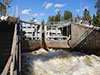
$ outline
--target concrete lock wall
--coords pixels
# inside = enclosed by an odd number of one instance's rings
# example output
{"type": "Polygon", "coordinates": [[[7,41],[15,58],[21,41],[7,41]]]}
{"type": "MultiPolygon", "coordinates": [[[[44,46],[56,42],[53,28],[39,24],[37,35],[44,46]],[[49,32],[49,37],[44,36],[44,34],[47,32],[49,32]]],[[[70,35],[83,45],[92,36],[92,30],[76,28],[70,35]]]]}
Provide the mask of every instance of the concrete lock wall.
{"type": "Polygon", "coordinates": [[[70,39],[69,44],[73,50],[74,50],[86,53],[91,54],[91,53],[100,55],[100,30],[94,29],[96,28],[91,28],[81,25],[75,24],[71,24],[71,41],[70,39]]]}

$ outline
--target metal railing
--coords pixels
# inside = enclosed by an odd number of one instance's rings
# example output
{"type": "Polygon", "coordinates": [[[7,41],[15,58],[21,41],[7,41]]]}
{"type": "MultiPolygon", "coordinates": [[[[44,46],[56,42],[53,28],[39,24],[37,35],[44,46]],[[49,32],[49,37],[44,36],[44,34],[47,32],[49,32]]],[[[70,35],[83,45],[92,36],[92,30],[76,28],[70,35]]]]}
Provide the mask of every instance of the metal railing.
{"type": "MultiPolygon", "coordinates": [[[[77,20],[72,23],[74,23],[87,25],[91,25],[88,23],[90,22],[86,20],[76,19],[77,20]]],[[[91,23],[92,25],[92,22],[91,23]]]]}
{"type": "Polygon", "coordinates": [[[64,24],[70,22],[72,22],[72,18],[70,18],[70,19],[62,21],[51,21],[46,24],[48,25],[55,25],[64,24]]]}

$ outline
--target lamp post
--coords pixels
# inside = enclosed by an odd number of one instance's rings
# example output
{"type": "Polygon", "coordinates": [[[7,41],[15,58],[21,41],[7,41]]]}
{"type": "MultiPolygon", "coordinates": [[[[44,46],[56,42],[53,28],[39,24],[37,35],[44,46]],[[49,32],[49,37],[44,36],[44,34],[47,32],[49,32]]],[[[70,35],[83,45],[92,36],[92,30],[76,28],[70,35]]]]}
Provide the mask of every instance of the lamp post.
{"type": "Polygon", "coordinates": [[[61,16],[62,12],[60,11],[59,15],[60,13],[60,22],[61,20],[61,16]]]}
{"type": "Polygon", "coordinates": [[[82,0],[81,0],[80,5],[81,12],[80,13],[82,19],[82,0]]]}
{"type": "Polygon", "coordinates": [[[9,16],[8,6],[9,4],[12,0],[3,0],[6,5],[6,16],[9,16]]]}

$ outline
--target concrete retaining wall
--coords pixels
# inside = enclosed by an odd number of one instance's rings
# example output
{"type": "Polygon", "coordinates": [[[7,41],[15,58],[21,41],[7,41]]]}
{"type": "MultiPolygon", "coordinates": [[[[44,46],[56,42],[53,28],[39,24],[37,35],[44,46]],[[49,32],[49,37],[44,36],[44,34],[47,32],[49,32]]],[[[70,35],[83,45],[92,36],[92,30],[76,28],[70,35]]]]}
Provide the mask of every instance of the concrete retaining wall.
{"type": "Polygon", "coordinates": [[[72,49],[78,51],[90,54],[92,53],[95,54],[100,54],[100,30],[94,29],[96,28],[91,28],[81,25],[76,24],[72,24],[71,27],[71,41],[70,39],[69,43],[72,49]]]}

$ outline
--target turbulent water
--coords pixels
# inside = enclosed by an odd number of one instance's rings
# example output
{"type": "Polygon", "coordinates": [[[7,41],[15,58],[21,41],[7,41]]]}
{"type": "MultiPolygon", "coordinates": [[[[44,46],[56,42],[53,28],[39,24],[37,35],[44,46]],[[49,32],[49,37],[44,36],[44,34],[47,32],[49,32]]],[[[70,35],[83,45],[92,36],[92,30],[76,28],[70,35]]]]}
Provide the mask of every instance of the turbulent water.
{"type": "Polygon", "coordinates": [[[40,49],[40,50],[32,52],[33,53],[23,53],[22,56],[22,75],[100,75],[100,57],[95,55],[88,55],[78,52],[69,52],[61,50],[57,50],[57,51],[52,50],[49,52],[46,51],[42,49],[40,49]]]}

